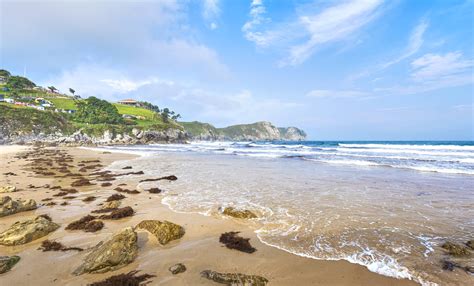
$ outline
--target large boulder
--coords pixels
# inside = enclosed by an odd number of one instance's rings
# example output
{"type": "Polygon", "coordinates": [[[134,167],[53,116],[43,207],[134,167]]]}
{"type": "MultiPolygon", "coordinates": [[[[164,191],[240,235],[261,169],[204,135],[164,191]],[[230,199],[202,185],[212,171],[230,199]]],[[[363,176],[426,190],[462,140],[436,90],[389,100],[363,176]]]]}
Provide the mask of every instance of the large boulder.
{"type": "Polygon", "coordinates": [[[469,240],[466,244],[467,246],[473,250],[474,250],[474,240],[469,240]]]}
{"type": "Polygon", "coordinates": [[[17,190],[16,187],[17,186],[2,186],[4,187],[0,187],[0,193],[8,193],[15,192],[17,190]]]}
{"type": "Polygon", "coordinates": [[[119,200],[115,200],[108,202],[104,202],[102,206],[102,209],[116,209],[121,206],[121,201],[119,200]]]}
{"type": "Polygon", "coordinates": [[[20,222],[16,222],[12,225],[6,230],[0,233],[0,245],[10,246],[24,244],[45,236],[54,231],[60,227],[59,225],[51,221],[50,217],[44,216],[38,216],[38,217],[24,221],[20,222]]]}
{"type": "Polygon", "coordinates": [[[214,271],[209,270],[205,270],[201,272],[201,276],[208,279],[218,283],[234,286],[265,286],[269,281],[265,278],[260,276],[254,275],[249,275],[238,273],[221,273],[214,271]]]}
{"type": "Polygon", "coordinates": [[[458,257],[465,256],[469,256],[470,254],[470,252],[467,247],[448,241],[441,246],[441,247],[447,251],[450,255],[458,257]]]}
{"type": "Polygon", "coordinates": [[[179,239],[185,234],[185,230],[182,226],[172,223],[168,221],[150,220],[144,220],[137,225],[137,228],[144,229],[155,235],[155,236],[160,244],[164,245],[168,243],[173,240],[179,239]]]}
{"type": "Polygon", "coordinates": [[[74,274],[79,275],[85,273],[103,273],[121,268],[132,262],[136,257],[138,252],[137,233],[130,227],[128,227],[115,234],[107,241],[98,243],[86,257],[83,263],[74,272],[74,274]]]}
{"type": "Polygon", "coordinates": [[[252,212],[248,210],[242,210],[236,209],[232,207],[227,207],[223,209],[223,214],[229,216],[236,218],[245,219],[250,219],[257,218],[257,215],[252,212]]]}
{"type": "Polygon", "coordinates": [[[25,211],[32,210],[37,208],[37,206],[35,201],[31,199],[26,201],[21,199],[15,200],[8,196],[3,196],[5,197],[0,197],[0,217],[6,216],[20,212],[25,211]]]}
{"type": "Polygon", "coordinates": [[[2,274],[9,271],[20,259],[20,257],[18,256],[0,256],[0,274],[2,274]]]}

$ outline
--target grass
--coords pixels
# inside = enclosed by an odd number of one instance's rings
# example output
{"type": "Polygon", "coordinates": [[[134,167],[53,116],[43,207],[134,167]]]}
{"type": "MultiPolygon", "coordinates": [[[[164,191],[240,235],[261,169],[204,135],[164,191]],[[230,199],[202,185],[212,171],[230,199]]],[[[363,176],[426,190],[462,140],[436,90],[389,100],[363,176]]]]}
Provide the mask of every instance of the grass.
{"type": "Polygon", "coordinates": [[[71,127],[65,115],[48,111],[39,111],[33,108],[22,107],[9,104],[0,103],[0,121],[2,124],[0,130],[4,127],[6,132],[14,132],[18,134],[27,133],[31,132],[35,134],[43,133],[48,134],[59,131],[68,133],[67,132],[71,131],[71,127]]]}
{"type": "Polygon", "coordinates": [[[50,101],[53,103],[55,107],[59,109],[63,109],[76,110],[77,108],[75,101],[69,98],[54,97],[50,97],[46,99],[50,101]]]}
{"type": "Polygon", "coordinates": [[[130,106],[116,103],[112,104],[117,108],[119,113],[122,114],[126,114],[136,116],[140,116],[144,117],[149,120],[153,120],[154,116],[154,112],[150,110],[138,107],[130,106]]]}
{"type": "Polygon", "coordinates": [[[31,107],[18,105],[2,102],[0,102],[0,106],[3,106],[15,109],[20,109],[29,108],[31,107]]]}

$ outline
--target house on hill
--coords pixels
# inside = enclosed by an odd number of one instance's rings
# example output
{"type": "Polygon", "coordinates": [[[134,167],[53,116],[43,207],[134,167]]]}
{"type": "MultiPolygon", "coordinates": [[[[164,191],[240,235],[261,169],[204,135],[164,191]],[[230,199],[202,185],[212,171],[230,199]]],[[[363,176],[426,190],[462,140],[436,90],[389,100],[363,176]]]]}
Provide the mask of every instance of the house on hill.
{"type": "Polygon", "coordinates": [[[117,102],[120,104],[132,106],[136,106],[137,107],[142,105],[137,101],[133,99],[124,99],[117,102]]]}

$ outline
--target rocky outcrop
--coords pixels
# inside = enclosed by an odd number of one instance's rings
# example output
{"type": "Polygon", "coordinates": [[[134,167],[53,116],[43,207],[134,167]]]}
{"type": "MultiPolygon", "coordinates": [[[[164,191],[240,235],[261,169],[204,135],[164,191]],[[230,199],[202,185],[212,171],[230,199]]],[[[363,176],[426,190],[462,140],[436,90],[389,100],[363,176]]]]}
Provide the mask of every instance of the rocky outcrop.
{"type": "Polygon", "coordinates": [[[37,208],[36,202],[35,201],[31,199],[26,201],[21,199],[15,200],[8,196],[3,196],[5,197],[0,197],[0,217],[6,216],[20,212],[25,211],[32,210],[37,208]]]}
{"type": "Polygon", "coordinates": [[[85,273],[102,273],[121,268],[130,263],[135,259],[138,253],[137,234],[130,226],[113,235],[110,239],[105,242],[101,242],[94,247],[91,252],[87,255],[82,264],[74,272],[74,274],[79,275],[85,273]]]}
{"type": "Polygon", "coordinates": [[[69,136],[63,136],[50,140],[50,143],[55,143],[55,144],[72,146],[79,145],[119,145],[123,144],[127,145],[138,144],[163,143],[184,143],[188,138],[187,134],[183,131],[179,129],[173,129],[171,128],[159,131],[151,130],[142,130],[134,128],[128,133],[115,133],[110,130],[105,130],[101,136],[93,136],[86,134],[83,130],[79,130],[69,136]]]}
{"type": "Polygon", "coordinates": [[[0,193],[11,193],[16,191],[17,190],[15,186],[3,186],[1,187],[0,188],[0,193]]]}
{"type": "Polygon", "coordinates": [[[19,256],[0,256],[0,274],[6,273],[7,272],[11,270],[15,264],[19,262],[20,258],[19,256]]]}
{"type": "Polygon", "coordinates": [[[225,207],[222,213],[225,215],[230,216],[235,218],[246,219],[250,219],[257,218],[257,215],[252,212],[248,210],[242,210],[236,209],[232,207],[225,207]]]}
{"type": "Polygon", "coordinates": [[[214,271],[209,270],[205,270],[201,272],[201,276],[208,279],[218,283],[235,286],[265,286],[269,281],[265,278],[260,276],[254,275],[249,275],[238,273],[221,273],[214,271]]]}
{"type": "Polygon", "coordinates": [[[295,141],[301,141],[305,140],[307,135],[306,134],[304,131],[298,128],[294,127],[290,127],[284,128],[281,127],[277,129],[279,129],[282,140],[295,141]]]}
{"type": "Polygon", "coordinates": [[[185,131],[178,129],[169,129],[156,131],[154,130],[142,130],[135,128],[131,132],[115,133],[110,130],[106,130],[100,135],[92,135],[87,133],[81,129],[76,131],[70,135],[66,135],[61,132],[46,134],[41,133],[37,134],[32,133],[5,135],[0,134],[0,144],[7,144],[40,142],[49,145],[72,146],[85,146],[108,145],[128,145],[139,144],[162,143],[184,143],[189,139],[188,135],[185,131]]]}
{"type": "Polygon", "coordinates": [[[473,250],[474,250],[474,240],[469,240],[466,244],[467,246],[473,250]]]}
{"type": "Polygon", "coordinates": [[[223,128],[217,128],[207,123],[203,123],[194,121],[196,122],[181,122],[182,125],[189,134],[190,138],[193,140],[220,141],[251,141],[274,140],[282,140],[301,141],[306,139],[306,132],[295,127],[290,127],[286,128],[280,127],[281,128],[275,127],[272,123],[264,121],[258,122],[251,124],[243,124],[230,126],[223,128]]]}
{"type": "Polygon", "coordinates": [[[12,225],[6,230],[0,233],[0,245],[12,246],[17,245],[24,244],[45,236],[59,228],[59,225],[51,221],[49,217],[43,216],[38,216],[36,218],[20,222],[16,222],[12,225]]]}
{"type": "Polygon", "coordinates": [[[185,234],[185,230],[182,226],[172,223],[168,221],[150,220],[144,220],[137,225],[137,228],[146,230],[154,235],[157,239],[160,244],[164,245],[174,240],[181,238],[185,234]]]}
{"type": "Polygon", "coordinates": [[[470,254],[470,250],[469,252],[468,247],[451,242],[447,241],[449,242],[445,242],[441,247],[447,251],[448,253],[449,254],[456,257],[469,256],[470,254]]]}
{"type": "Polygon", "coordinates": [[[174,275],[184,272],[187,270],[184,264],[180,263],[174,265],[169,268],[169,271],[174,275]]]}

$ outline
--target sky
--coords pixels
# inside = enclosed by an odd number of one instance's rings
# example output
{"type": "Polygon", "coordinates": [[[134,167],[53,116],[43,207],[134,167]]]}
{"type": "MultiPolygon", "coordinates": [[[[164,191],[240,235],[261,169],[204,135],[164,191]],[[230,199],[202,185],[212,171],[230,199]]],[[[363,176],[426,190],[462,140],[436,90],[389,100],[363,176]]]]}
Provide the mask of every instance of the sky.
{"type": "Polygon", "coordinates": [[[94,96],[113,101],[130,98],[149,101],[161,107],[168,107],[182,115],[182,120],[209,122],[218,127],[266,120],[280,126],[296,126],[305,130],[311,140],[474,140],[474,1],[440,0],[364,0],[342,1],[288,0],[247,0],[77,1],[42,1],[0,0],[0,67],[19,75],[25,75],[41,86],[53,85],[65,93],[70,87],[83,97],[94,96]]]}

